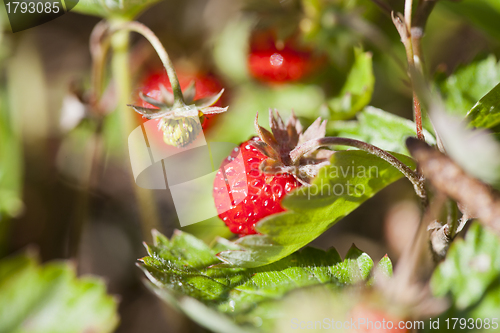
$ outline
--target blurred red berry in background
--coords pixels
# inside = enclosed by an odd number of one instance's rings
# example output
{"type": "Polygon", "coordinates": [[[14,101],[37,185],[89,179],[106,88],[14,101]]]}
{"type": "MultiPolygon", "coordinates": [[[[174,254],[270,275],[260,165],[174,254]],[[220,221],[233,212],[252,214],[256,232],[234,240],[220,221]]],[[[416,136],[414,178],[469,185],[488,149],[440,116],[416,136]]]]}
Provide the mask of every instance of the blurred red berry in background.
{"type": "Polygon", "coordinates": [[[320,60],[313,56],[312,51],[299,43],[296,37],[289,38],[284,41],[278,41],[272,31],[259,31],[252,34],[250,41],[250,53],[248,59],[248,65],[251,75],[255,78],[261,81],[271,83],[281,83],[298,81],[311,74],[320,60]]]}

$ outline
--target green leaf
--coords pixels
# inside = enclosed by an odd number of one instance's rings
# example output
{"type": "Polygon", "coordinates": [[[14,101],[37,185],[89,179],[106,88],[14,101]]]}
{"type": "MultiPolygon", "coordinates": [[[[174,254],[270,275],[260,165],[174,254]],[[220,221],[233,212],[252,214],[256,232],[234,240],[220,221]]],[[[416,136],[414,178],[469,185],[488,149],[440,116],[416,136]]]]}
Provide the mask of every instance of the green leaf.
{"type": "MultiPolygon", "coordinates": [[[[305,246],[382,189],[403,176],[396,168],[379,158],[363,151],[355,150],[335,152],[331,160],[331,165],[322,168],[310,187],[302,187],[289,194],[282,202],[287,211],[282,213],[272,215],[262,220],[256,226],[256,230],[262,235],[251,235],[240,238],[235,243],[242,247],[243,251],[225,251],[218,254],[220,258],[230,265],[246,267],[256,267],[277,261],[305,246]]],[[[413,166],[413,160],[403,155],[395,154],[395,156],[408,165],[413,166]]]]}
{"type": "Polygon", "coordinates": [[[349,251],[343,261],[335,249],[325,251],[308,247],[274,263],[256,268],[220,267],[216,253],[237,248],[234,244],[222,238],[211,248],[200,240],[186,233],[176,231],[171,240],[158,233],[154,234],[154,245],[146,245],[149,256],[142,258],[140,266],[152,283],[151,287],[161,298],[179,308],[194,320],[206,327],[219,332],[239,332],[251,330],[262,325],[263,304],[267,319],[274,320],[279,316],[279,309],[268,302],[281,300],[289,292],[303,288],[321,285],[327,285],[333,288],[338,288],[366,280],[374,264],[369,256],[353,246],[349,251]]]}
{"type": "Polygon", "coordinates": [[[120,18],[130,20],[134,19],[136,16],[147,8],[160,0],[102,0],[98,1],[94,0],[64,0],[67,8],[79,13],[107,18],[120,18]]]}
{"type": "Polygon", "coordinates": [[[445,105],[448,112],[456,115],[465,116],[483,96],[493,89],[500,81],[500,65],[496,60],[495,56],[491,55],[487,59],[473,63],[456,71],[456,73],[450,76],[439,85],[441,92],[445,100],[445,105]]]}
{"type": "Polygon", "coordinates": [[[475,127],[487,128],[491,128],[499,124],[500,124],[500,83],[478,101],[476,105],[471,109],[467,115],[471,125],[475,127]]]}
{"type": "Polygon", "coordinates": [[[372,54],[368,52],[363,52],[361,49],[355,48],[355,61],[352,68],[342,89],[339,97],[336,97],[327,102],[330,110],[330,119],[335,120],[347,119],[353,117],[356,113],[360,111],[370,102],[373,92],[375,80],[373,73],[372,54]]]}
{"type": "MultiPolygon", "coordinates": [[[[474,223],[469,230],[466,236],[465,240],[456,240],[450,247],[446,260],[440,264],[434,273],[431,280],[431,286],[433,293],[437,296],[444,296],[450,293],[454,301],[454,306],[459,309],[464,309],[475,304],[488,293],[494,292],[488,288],[500,284],[500,242],[498,236],[492,232],[481,227],[479,223],[474,223]]],[[[497,308],[500,303],[497,303],[497,308]]]]}
{"type": "Polygon", "coordinates": [[[70,264],[63,262],[51,262],[41,267],[33,256],[25,255],[21,255],[4,259],[0,263],[0,324],[0,332],[62,333],[112,332],[118,323],[117,308],[117,301],[112,297],[107,295],[104,283],[96,278],[86,277],[77,279],[73,268],[70,264]]]}
{"type": "MultiPolygon", "coordinates": [[[[407,155],[410,155],[405,144],[406,138],[411,136],[416,137],[416,126],[414,122],[374,107],[369,106],[357,115],[357,121],[335,121],[329,122],[327,130],[329,135],[345,137],[356,139],[369,143],[383,149],[407,155]]],[[[424,130],[424,135],[428,144],[435,144],[435,140],[432,134],[424,130]]]]}
{"type": "Polygon", "coordinates": [[[393,268],[392,263],[390,259],[387,254],[378,262],[378,263],[375,268],[376,272],[382,274],[387,277],[391,277],[393,273],[393,268]]]}

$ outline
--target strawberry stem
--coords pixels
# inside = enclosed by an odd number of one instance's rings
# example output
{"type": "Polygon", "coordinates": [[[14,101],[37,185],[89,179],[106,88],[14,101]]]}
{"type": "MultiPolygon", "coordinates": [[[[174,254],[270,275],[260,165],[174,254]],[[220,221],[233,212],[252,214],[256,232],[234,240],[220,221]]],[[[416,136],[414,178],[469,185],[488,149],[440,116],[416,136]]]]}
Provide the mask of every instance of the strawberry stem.
{"type": "MultiPolygon", "coordinates": [[[[117,100],[118,98],[117,111],[120,122],[123,142],[128,142],[128,134],[134,130],[137,125],[134,120],[133,115],[128,109],[127,104],[131,95],[132,82],[130,73],[129,42],[129,32],[125,29],[120,28],[128,23],[121,21],[110,22],[113,33],[110,37],[111,46],[113,51],[111,62],[111,69],[113,80],[116,85],[116,89],[118,93],[117,100]]],[[[151,229],[159,227],[159,220],[158,213],[152,191],[144,189],[138,186],[133,186],[139,210],[143,237],[149,237],[151,229]]],[[[134,182],[130,168],[130,179],[134,182]]]]}
{"type": "Polygon", "coordinates": [[[398,159],[393,155],[386,151],[373,145],[358,140],[340,137],[327,137],[323,138],[310,140],[299,146],[290,152],[290,156],[293,162],[302,156],[320,147],[331,146],[347,146],[354,147],[374,155],[386,161],[403,173],[412,183],[416,193],[423,201],[427,201],[427,197],[423,182],[415,171],[414,171],[398,159]]]}
{"type": "Polygon", "coordinates": [[[148,40],[153,47],[157,53],[165,68],[171,85],[174,97],[174,106],[180,107],[185,106],[185,102],[176,72],[175,72],[173,64],[166,51],[162,44],[154,32],[144,25],[138,22],[133,21],[131,22],[126,22],[118,26],[116,26],[113,32],[118,31],[122,31],[126,30],[135,32],[140,34],[148,40]]]}

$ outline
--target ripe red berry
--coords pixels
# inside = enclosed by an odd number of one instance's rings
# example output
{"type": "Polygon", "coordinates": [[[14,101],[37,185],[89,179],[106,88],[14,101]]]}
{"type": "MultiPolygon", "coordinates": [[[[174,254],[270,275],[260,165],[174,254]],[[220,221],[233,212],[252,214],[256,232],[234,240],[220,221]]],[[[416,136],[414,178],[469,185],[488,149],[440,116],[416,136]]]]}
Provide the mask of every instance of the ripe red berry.
{"type": "Polygon", "coordinates": [[[218,214],[233,233],[242,235],[255,234],[255,224],[264,217],[284,211],[281,201],[285,195],[301,184],[290,174],[268,174],[260,171],[259,166],[267,157],[260,152],[252,145],[251,141],[261,141],[258,137],[240,144],[239,148],[235,148],[229,157],[224,160],[215,178],[213,193],[218,214]]]}
{"type": "Polygon", "coordinates": [[[285,195],[301,185],[308,184],[317,174],[320,168],[328,163],[333,152],[327,150],[307,151],[291,154],[297,146],[309,140],[317,140],[325,136],[326,123],[319,118],[305,131],[300,123],[293,113],[286,123],[282,119],[278,113],[271,110],[269,116],[271,132],[258,125],[258,117],[256,117],[254,125],[259,136],[243,143],[239,147],[234,149],[230,156],[224,160],[215,178],[213,193],[216,208],[219,215],[232,232],[241,235],[256,234],[255,224],[264,217],[284,211],[281,202],[285,195]]]}
{"type": "Polygon", "coordinates": [[[256,33],[252,36],[250,43],[250,53],[248,59],[248,65],[251,75],[261,81],[272,83],[280,83],[298,81],[310,73],[313,68],[313,59],[311,51],[299,46],[295,40],[289,39],[283,43],[279,49],[276,45],[276,40],[272,33],[266,32],[256,33]]]}
{"type": "MultiPolygon", "coordinates": [[[[220,92],[223,87],[219,80],[215,76],[201,73],[192,74],[187,72],[177,71],[177,75],[183,92],[194,80],[196,91],[194,98],[196,100],[214,95],[220,92]]],[[[144,94],[155,99],[160,100],[162,96],[160,85],[162,85],[170,92],[172,92],[171,85],[165,70],[153,72],[147,76],[142,85],[140,91],[144,94]]],[[[202,118],[202,127],[206,130],[212,125],[217,116],[218,115],[209,115],[202,118]]],[[[140,99],[139,98],[137,105],[148,108],[156,108],[154,106],[140,99]]],[[[222,106],[221,99],[212,106],[222,106]]],[[[143,122],[148,120],[139,115],[143,122]]]]}

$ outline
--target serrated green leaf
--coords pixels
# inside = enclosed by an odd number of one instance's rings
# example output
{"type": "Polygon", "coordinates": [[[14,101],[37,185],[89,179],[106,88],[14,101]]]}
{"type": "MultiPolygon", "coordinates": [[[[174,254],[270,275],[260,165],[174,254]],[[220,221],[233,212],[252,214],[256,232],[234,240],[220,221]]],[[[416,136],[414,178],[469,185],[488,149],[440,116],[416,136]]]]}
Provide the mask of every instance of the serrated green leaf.
{"type": "Polygon", "coordinates": [[[160,0],[82,0],[64,0],[67,8],[79,13],[107,18],[114,18],[116,17],[124,19],[132,20],[140,13],[147,8],[160,0]]]}
{"type": "Polygon", "coordinates": [[[355,60],[339,96],[328,101],[328,106],[330,110],[330,119],[337,120],[347,119],[353,117],[356,113],[360,111],[370,102],[373,92],[375,80],[373,73],[372,54],[368,52],[364,52],[360,49],[355,49],[355,60]]]}
{"type": "Polygon", "coordinates": [[[393,272],[393,268],[392,263],[390,259],[387,254],[386,254],[377,264],[375,269],[381,273],[388,277],[392,276],[393,272]]]}
{"type": "MultiPolygon", "coordinates": [[[[416,126],[414,122],[374,107],[369,106],[357,115],[357,121],[335,121],[329,122],[327,130],[329,135],[345,137],[356,139],[372,144],[382,149],[399,153],[409,155],[405,142],[406,138],[412,136],[416,136],[416,126]]],[[[432,134],[425,130],[424,131],[425,140],[430,144],[435,144],[435,140],[432,134]]]]}
{"type": "Polygon", "coordinates": [[[457,70],[454,74],[449,77],[439,85],[440,90],[443,95],[447,112],[458,115],[465,116],[481,98],[495,87],[500,81],[500,65],[493,55],[484,60],[475,62],[457,70]]]}
{"type": "Polygon", "coordinates": [[[470,121],[470,125],[475,127],[486,128],[491,128],[499,124],[500,124],[500,82],[497,86],[490,91],[478,101],[476,105],[471,109],[467,115],[468,120],[470,121]]]}
{"type": "Polygon", "coordinates": [[[450,293],[454,301],[454,306],[458,309],[462,310],[475,304],[488,293],[490,293],[490,286],[500,283],[500,242],[498,236],[488,230],[481,227],[479,223],[474,223],[469,230],[466,236],[465,240],[456,240],[450,247],[446,260],[440,264],[434,273],[431,280],[431,286],[433,293],[437,296],[443,296],[450,293]]]}
{"type": "Polygon", "coordinates": [[[117,303],[115,299],[107,295],[104,283],[96,278],[87,277],[77,279],[73,267],[67,263],[61,262],[54,262],[41,266],[37,262],[32,256],[21,255],[4,259],[0,262],[0,316],[0,332],[33,333],[59,333],[112,332],[118,323],[117,308],[117,303]]]}
{"type": "MultiPolygon", "coordinates": [[[[383,188],[402,177],[401,173],[388,163],[375,156],[363,151],[353,150],[349,151],[339,151],[334,154],[331,160],[331,165],[323,167],[309,188],[303,187],[289,194],[282,202],[287,211],[279,214],[272,215],[262,220],[256,226],[256,230],[262,235],[251,235],[240,238],[236,243],[245,251],[227,251],[219,253],[219,257],[230,265],[246,267],[255,267],[265,265],[285,257],[306,245],[324,232],[333,225],[383,188]]],[[[414,166],[413,160],[403,155],[394,154],[407,165],[414,166]]]]}
{"type": "Polygon", "coordinates": [[[263,319],[272,321],[279,317],[279,309],[273,301],[279,301],[289,292],[303,288],[320,285],[338,288],[366,280],[374,264],[369,256],[354,246],[350,249],[343,261],[335,249],[325,251],[309,247],[269,265],[253,268],[222,267],[216,255],[221,250],[238,249],[234,244],[222,239],[211,248],[200,240],[186,233],[177,231],[170,241],[158,232],[154,236],[154,244],[147,246],[149,256],[141,259],[140,266],[153,284],[153,290],[163,299],[179,308],[194,320],[206,327],[219,332],[234,332],[251,331],[262,324],[263,319]]]}

